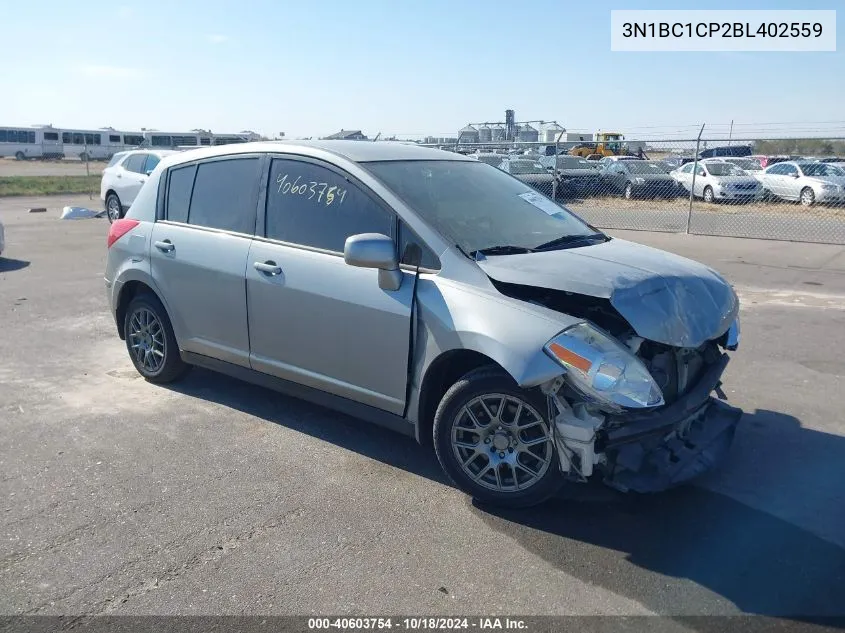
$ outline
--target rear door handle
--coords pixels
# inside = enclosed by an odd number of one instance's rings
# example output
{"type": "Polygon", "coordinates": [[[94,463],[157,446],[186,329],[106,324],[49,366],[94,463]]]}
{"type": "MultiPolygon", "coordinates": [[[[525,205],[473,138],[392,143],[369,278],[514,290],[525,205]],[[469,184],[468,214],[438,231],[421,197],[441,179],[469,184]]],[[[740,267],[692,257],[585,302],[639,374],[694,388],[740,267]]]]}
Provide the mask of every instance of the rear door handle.
{"type": "Polygon", "coordinates": [[[163,241],[158,241],[154,242],[154,246],[163,252],[171,252],[175,250],[175,246],[168,239],[163,241]]]}
{"type": "Polygon", "coordinates": [[[253,266],[257,270],[261,272],[271,276],[275,276],[281,274],[282,270],[275,262],[269,260],[265,262],[254,262],[253,266]]]}

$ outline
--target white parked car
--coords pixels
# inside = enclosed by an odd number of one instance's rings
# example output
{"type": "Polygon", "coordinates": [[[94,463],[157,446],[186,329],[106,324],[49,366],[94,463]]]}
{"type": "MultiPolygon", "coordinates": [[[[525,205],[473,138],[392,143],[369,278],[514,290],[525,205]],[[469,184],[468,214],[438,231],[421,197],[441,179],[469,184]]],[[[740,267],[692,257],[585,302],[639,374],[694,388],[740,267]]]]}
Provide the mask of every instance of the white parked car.
{"type": "Polygon", "coordinates": [[[109,221],[112,222],[123,217],[148,177],[164,156],[175,153],[171,150],[134,150],[116,153],[103,171],[101,183],[101,191],[100,198],[104,205],[109,221]]]}
{"type": "Polygon", "coordinates": [[[811,206],[816,203],[845,204],[845,171],[836,164],[816,162],[791,161],[778,163],[767,168],[758,177],[766,193],[781,199],[800,202],[804,206],[811,206]]]}
{"type": "Polygon", "coordinates": [[[707,159],[701,162],[710,162],[719,161],[731,163],[752,175],[756,175],[757,172],[761,172],[763,168],[761,166],[759,161],[752,158],[744,157],[722,157],[720,158],[707,159]]]}
{"type": "Polygon", "coordinates": [[[693,169],[696,163],[688,163],[671,172],[672,177],[688,192],[694,187],[694,196],[702,198],[706,202],[711,203],[721,201],[728,201],[745,202],[753,200],[760,196],[762,189],[758,181],[752,176],[735,165],[722,159],[716,160],[703,160],[698,163],[693,186],[693,169]]]}

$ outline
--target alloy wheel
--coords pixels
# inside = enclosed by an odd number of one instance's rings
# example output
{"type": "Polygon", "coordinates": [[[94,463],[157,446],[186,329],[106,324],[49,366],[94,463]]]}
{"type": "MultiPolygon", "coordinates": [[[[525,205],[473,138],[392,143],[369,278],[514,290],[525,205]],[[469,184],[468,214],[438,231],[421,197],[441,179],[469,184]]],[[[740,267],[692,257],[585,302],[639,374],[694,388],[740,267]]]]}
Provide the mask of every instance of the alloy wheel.
{"type": "Polygon", "coordinates": [[[475,397],[460,409],[453,422],[451,433],[451,441],[454,454],[464,473],[480,486],[499,492],[515,492],[529,488],[541,480],[552,464],[554,454],[552,437],[549,426],[542,416],[529,404],[521,399],[510,395],[493,393],[475,397]]]}
{"type": "Polygon", "coordinates": [[[153,374],[159,372],[164,363],[166,351],[166,340],[163,327],[161,322],[154,312],[146,308],[140,308],[131,315],[129,326],[129,337],[130,349],[138,365],[146,372],[153,374]]]}

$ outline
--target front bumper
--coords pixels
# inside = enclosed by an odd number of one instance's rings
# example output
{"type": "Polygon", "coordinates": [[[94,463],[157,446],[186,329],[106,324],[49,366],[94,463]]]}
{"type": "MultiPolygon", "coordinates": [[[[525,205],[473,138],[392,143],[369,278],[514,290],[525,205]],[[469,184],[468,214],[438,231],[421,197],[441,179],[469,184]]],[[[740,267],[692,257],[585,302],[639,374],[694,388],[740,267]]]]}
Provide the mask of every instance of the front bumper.
{"type": "Polygon", "coordinates": [[[638,197],[676,197],[684,189],[677,185],[675,181],[665,182],[657,183],[634,184],[633,189],[634,195],[638,197]]]}
{"type": "Polygon", "coordinates": [[[742,200],[749,201],[761,196],[761,191],[759,187],[754,189],[739,189],[722,187],[715,189],[715,194],[717,199],[730,200],[742,200]]]}
{"type": "Polygon", "coordinates": [[[820,203],[829,204],[840,204],[845,203],[845,193],[841,190],[838,191],[834,190],[821,190],[816,192],[816,201],[820,203]]]}
{"type": "Polygon", "coordinates": [[[723,355],[703,373],[696,385],[683,397],[671,405],[649,412],[633,414],[602,432],[596,448],[605,454],[605,483],[622,490],[645,493],[662,491],[683,484],[716,466],[727,455],[743,411],[711,397],[711,393],[719,388],[721,376],[728,362],[728,355],[723,355]]]}
{"type": "Polygon", "coordinates": [[[685,483],[712,469],[724,459],[733,441],[736,429],[743,412],[711,397],[708,402],[690,418],[678,422],[675,429],[664,437],[647,439],[609,449],[606,454],[610,463],[605,478],[605,483],[626,492],[651,493],[664,491],[685,483]]]}

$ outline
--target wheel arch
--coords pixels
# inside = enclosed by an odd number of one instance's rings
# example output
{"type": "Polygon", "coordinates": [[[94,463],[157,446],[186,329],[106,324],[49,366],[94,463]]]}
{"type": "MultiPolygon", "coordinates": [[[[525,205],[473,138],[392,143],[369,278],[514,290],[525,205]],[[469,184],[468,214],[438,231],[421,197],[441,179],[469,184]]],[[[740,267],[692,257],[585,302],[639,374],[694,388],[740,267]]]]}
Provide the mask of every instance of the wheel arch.
{"type": "Polygon", "coordinates": [[[125,340],[125,334],[123,330],[123,325],[128,307],[133,298],[140,294],[147,293],[151,294],[157,298],[162,304],[170,317],[167,306],[160,294],[150,285],[144,281],[139,279],[131,279],[123,283],[119,291],[115,312],[115,318],[118,330],[118,334],[121,340],[125,340]]]}
{"type": "Polygon", "coordinates": [[[425,372],[421,383],[417,411],[416,438],[419,443],[430,447],[433,442],[433,425],[435,413],[446,391],[462,377],[473,370],[486,366],[496,367],[506,371],[502,365],[486,354],[472,349],[451,349],[443,352],[430,363],[425,372]]]}

